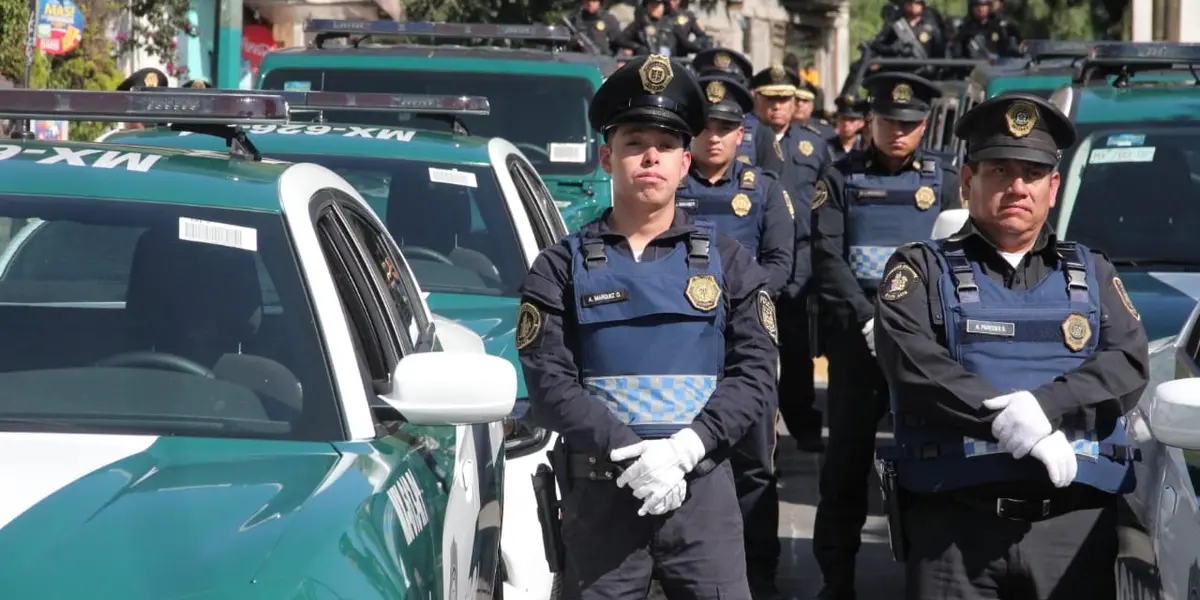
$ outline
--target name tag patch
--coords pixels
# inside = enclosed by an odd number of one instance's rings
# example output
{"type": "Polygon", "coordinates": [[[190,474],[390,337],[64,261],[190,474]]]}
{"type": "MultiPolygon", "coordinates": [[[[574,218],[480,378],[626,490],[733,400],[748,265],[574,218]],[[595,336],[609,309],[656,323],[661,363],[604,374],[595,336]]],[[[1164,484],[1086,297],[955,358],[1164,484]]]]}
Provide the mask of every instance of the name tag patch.
{"type": "Polygon", "coordinates": [[[585,295],[581,300],[582,307],[592,307],[607,304],[623,302],[629,300],[629,293],[627,289],[619,289],[610,291],[585,295]]]}
{"type": "Polygon", "coordinates": [[[971,320],[966,321],[966,332],[970,334],[975,334],[1005,337],[1011,337],[1015,336],[1015,323],[971,320]]]}

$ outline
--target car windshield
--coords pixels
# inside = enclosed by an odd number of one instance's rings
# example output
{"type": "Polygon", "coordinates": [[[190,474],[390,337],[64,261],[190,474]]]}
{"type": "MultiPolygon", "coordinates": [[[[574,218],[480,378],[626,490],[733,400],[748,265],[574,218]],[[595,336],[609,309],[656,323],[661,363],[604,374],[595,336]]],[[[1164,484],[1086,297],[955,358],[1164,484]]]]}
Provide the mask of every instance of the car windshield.
{"type": "Polygon", "coordinates": [[[345,437],[306,289],[280,214],[129,201],[0,195],[0,327],[6,342],[0,346],[0,431],[60,431],[329,441],[345,437]]]}
{"type": "MultiPolygon", "coordinates": [[[[340,91],[366,93],[394,93],[485,96],[490,102],[490,116],[463,115],[455,117],[472,136],[501,137],[517,145],[542,175],[587,175],[594,172],[591,129],[587,120],[588,105],[594,91],[590,82],[580,77],[413,70],[277,69],[266,74],[262,82],[262,89],[309,89],[313,91],[340,91]],[[555,107],[554,111],[546,111],[547,106],[555,107]]],[[[325,121],[446,130],[448,117],[407,113],[375,113],[359,111],[324,111],[325,121]]]]}
{"type": "Polygon", "coordinates": [[[1194,201],[1200,191],[1200,123],[1183,122],[1175,124],[1159,123],[1079,124],[1079,143],[1066,153],[1062,161],[1063,178],[1057,210],[1051,216],[1059,235],[1103,251],[1119,264],[1200,265],[1200,236],[1196,233],[1200,218],[1200,203],[1194,201]]]}
{"type": "Polygon", "coordinates": [[[320,164],[338,173],[358,191],[384,221],[389,231],[401,247],[423,291],[434,292],[516,297],[526,273],[526,259],[519,243],[508,206],[490,166],[459,165],[424,161],[299,154],[271,154],[272,158],[293,162],[308,162],[320,164]]]}

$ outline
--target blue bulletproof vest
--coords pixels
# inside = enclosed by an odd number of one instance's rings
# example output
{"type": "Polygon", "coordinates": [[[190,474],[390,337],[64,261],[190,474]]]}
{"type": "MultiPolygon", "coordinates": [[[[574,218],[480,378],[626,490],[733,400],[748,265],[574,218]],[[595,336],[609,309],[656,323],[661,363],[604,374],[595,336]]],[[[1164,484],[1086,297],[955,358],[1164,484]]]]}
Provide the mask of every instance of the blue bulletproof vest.
{"type": "Polygon", "coordinates": [[[676,205],[697,218],[715,224],[717,232],[738,240],[754,257],[758,258],[761,239],[761,224],[765,210],[765,190],[774,177],[765,174],[758,168],[735,161],[730,167],[725,182],[720,185],[710,185],[690,173],[676,193],[676,205]]]}
{"type": "Polygon", "coordinates": [[[835,164],[844,176],[845,235],[849,255],[846,259],[863,290],[873,293],[877,289],[887,261],[897,247],[907,243],[929,239],[940,208],[942,170],[937,158],[927,156],[921,157],[919,169],[908,169],[893,175],[870,174],[861,172],[863,162],[862,153],[854,153],[835,164]]]}
{"type": "MultiPolygon", "coordinates": [[[[991,280],[966,255],[959,241],[925,242],[938,257],[942,272],[938,282],[942,314],[935,313],[934,322],[944,322],[947,343],[951,356],[970,372],[983,377],[1003,393],[1034,389],[1079,366],[1093,353],[1098,343],[1100,322],[1099,286],[1089,250],[1081,245],[1061,241],[1057,247],[1061,266],[1027,291],[1013,291],[991,280]]],[[[893,396],[896,447],[890,449],[897,460],[896,469],[901,487],[917,493],[944,492],[984,484],[1011,481],[1049,481],[1044,464],[1030,456],[1017,460],[993,442],[970,438],[901,411],[893,396]]],[[[1088,430],[1080,413],[1065,415],[1060,429],[1073,444],[1079,463],[1075,481],[1112,494],[1132,491],[1133,481],[1124,416],[1088,430]]]]}
{"type": "Polygon", "coordinates": [[[724,366],[725,290],[719,253],[710,250],[715,244],[715,228],[711,223],[695,222],[696,231],[682,238],[665,257],[642,263],[581,232],[568,237],[573,256],[572,265],[579,348],[580,381],[594,399],[605,404],[640,437],[647,439],[667,437],[688,426],[702,410],[716,387],[724,366]]]}
{"type": "Polygon", "coordinates": [[[760,122],[755,114],[751,113],[745,117],[743,124],[744,130],[743,139],[735,151],[736,161],[745,164],[756,165],[756,150],[754,137],[759,129],[760,122]]]}

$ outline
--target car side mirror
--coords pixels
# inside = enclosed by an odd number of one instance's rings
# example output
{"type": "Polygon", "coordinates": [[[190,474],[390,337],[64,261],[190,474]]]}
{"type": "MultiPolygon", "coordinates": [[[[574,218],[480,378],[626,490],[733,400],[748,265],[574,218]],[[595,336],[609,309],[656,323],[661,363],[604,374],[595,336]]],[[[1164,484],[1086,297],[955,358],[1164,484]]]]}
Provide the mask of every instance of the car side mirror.
{"type": "Polygon", "coordinates": [[[956,233],[966,224],[970,212],[966,209],[948,209],[940,212],[935,221],[930,239],[938,240],[947,238],[956,233]]]}
{"type": "Polygon", "coordinates": [[[466,425],[498,421],[512,413],[517,390],[516,371],[510,362],[498,357],[472,352],[425,352],[403,357],[397,364],[393,373],[391,392],[380,396],[381,400],[400,413],[407,422],[417,425],[466,425]]]}
{"type": "Polygon", "coordinates": [[[1189,450],[1200,450],[1200,378],[1185,378],[1162,383],[1156,387],[1150,408],[1149,427],[1154,438],[1164,445],[1189,450]]]}

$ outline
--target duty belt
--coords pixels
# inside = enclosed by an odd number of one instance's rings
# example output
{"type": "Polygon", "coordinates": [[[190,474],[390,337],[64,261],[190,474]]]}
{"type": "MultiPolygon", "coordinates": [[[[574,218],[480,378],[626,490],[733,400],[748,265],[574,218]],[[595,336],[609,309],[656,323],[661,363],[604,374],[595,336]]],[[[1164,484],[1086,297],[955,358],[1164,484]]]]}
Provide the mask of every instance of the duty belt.
{"type": "MultiPolygon", "coordinates": [[[[580,479],[596,481],[615,480],[628,468],[633,465],[636,460],[632,459],[618,463],[603,459],[592,455],[568,453],[567,476],[571,479],[580,479]]],[[[717,467],[718,462],[706,456],[685,478],[690,481],[707,474],[717,467]]]]}
{"type": "Polygon", "coordinates": [[[1035,522],[1057,517],[1074,511],[1107,507],[1115,503],[1115,496],[1087,488],[1074,487],[1057,491],[1044,498],[1006,498],[966,491],[924,496],[928,499],[943,499],[972,509],[978,512],[1016,521],[1035,522]]]}

